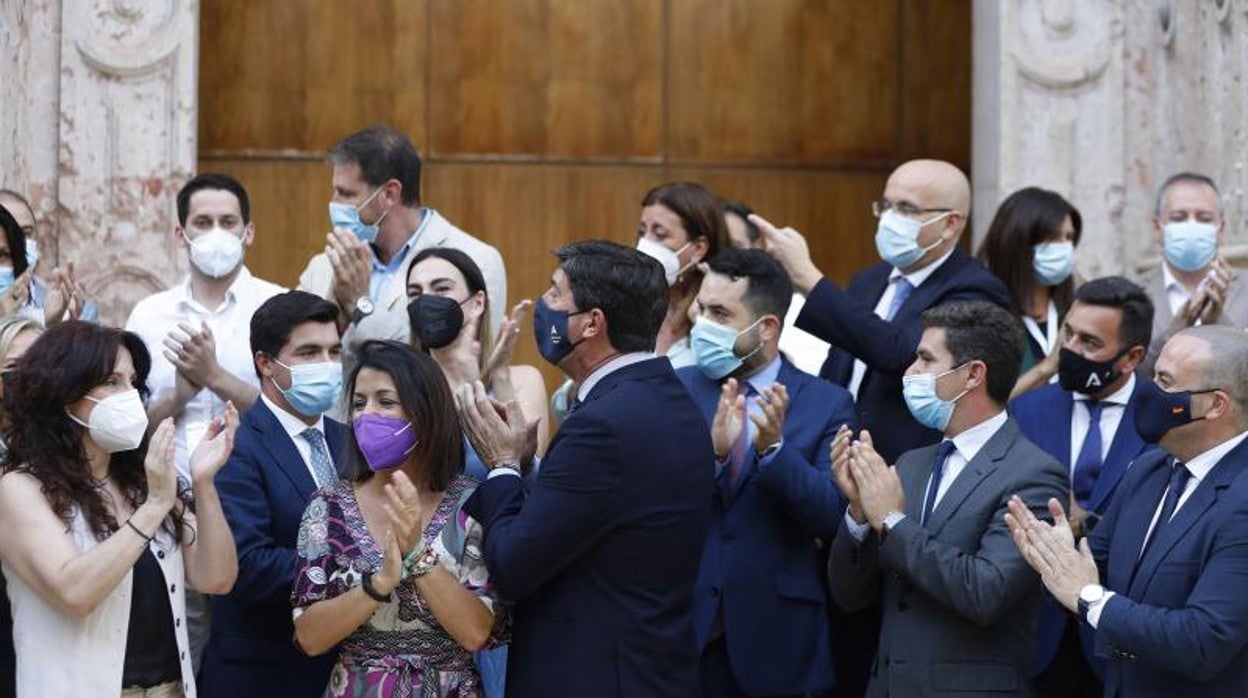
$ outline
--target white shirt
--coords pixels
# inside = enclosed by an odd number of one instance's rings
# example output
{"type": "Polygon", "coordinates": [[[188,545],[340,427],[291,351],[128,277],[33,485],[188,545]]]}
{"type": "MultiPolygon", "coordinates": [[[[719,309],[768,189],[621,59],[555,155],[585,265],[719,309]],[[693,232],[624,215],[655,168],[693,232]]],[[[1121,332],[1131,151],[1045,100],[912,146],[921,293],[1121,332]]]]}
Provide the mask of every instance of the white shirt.
{"type": "Polygon", "coordinates": [[[805,303],[805,296],[794,292],[788,311],[785,316],[779,342],[779,349],[797,368],[812,375],[818,376],[830,348],[830,344],[797,327],[795,323],[805,303]]]}
{"type": "MultiPolygon", "coordinates": [[[[1100,422],[1101,434],[1101,457],[1102,463],[1107,456],[1136,383],[1136,378],[1133,372],[1122,387],[1101,401],[1102,405],[1100,422]]],[[[1073,397],[1076,406],[1072,409],[1071,424],[1071,446],[1069,467],[1072,477],[1075,463],[1086,439],[1090,424],[1090,413],[1087,405],[1091,398],[1085,394],[1074,392],[1073,397]]]]}
{"type": "MultiPolygon", "coordinates": [[[[967,465],[1008,420],[1008,412],[1002,411],[996,415],[960,433],[950,439],[954,445],[954,449],[949,455],[944,466],[933,503],[933,511],[967,465]]],[[[870,524],[857,524],[847,510],[845,520],[850,533],[859,542],[863,542],[870,524]]],[[[930,474],[922,494],[925,502],[927,492],[933,485],[930,474]]]]}
{"type": "MultiPolygon", "coordinates": [[[[883,319],[887,319],[888,310],[897,292],[896,278],[903,277],[912,285],[915,290],[941,266],[945,263],[952,253],[952,249],[934,263],[912,273],[904,274],[895,267],[890,274],[887,287],[877,303],[874,311],[877,316],[883,319]]],[[[865,362],[857,358],[854,363],[849,386],[849,390],[856,400],[867,368],[865,362]]]]}
{"type": "MultiPolygon", "coordinates": [[[[314,483],[319,488],[333,483],[322,482],[313,468],[311,458],[312,454],[310,442],[302,435],[308,428],[317,429],[325,439],[324,417],[319,415],[314,425],[308,425],[301,420],[278,406],[262,393],[260,398],[275,416],[293,442],[303,461],[314,483]]],[[[332,467],[333,461],[331,454],[330,461],[332,467]]],[[[328,444],[326,440],[326,447],[328,452],[328,444]]]]}
{"type": "MultiPolygon", "coordinates": [[[[577,389],[577,400],[583,402],[598,383],[609,374],[625,367],[657,357],[653,352],[633,352],[623,354],[612,359],[603,364],[590,373],[577,389]]],[[[487,474],[487,479],[497,476],[509,475],[520,476],[517,472],[509,468],[494,468],[487,474]]]]}
{"type": "MultiPolygon", "coordinates": [[[[1202,481],[1225,455],[1238,446],[1248,437],[1247,430],[1194,457],[1185,464],[1191,474],[1171,516],[1171,521],[1202,481]]],[[[1098,626],[1101,613],[1106,603],[1117,592],[1107,591],[1098,602],[1089,606],[1087,614],[1087,622],[1094,630],[1098,626]]],[[[1144,540],[1144,546],[1148,543],[1154,529],[1157,525],[1166,497],[1164,492],[1157,505],[1144,540]]],[[[1144,552],[1142,545],[1140,555],[1144,552]]]]}
{"type": "Polygon", "coordinates": [[[1175,315],[1183,304],[1190,298],[1191,294],[1185,286],[1175,278],[1170,269],[1168,262],[1163,261],[1162,266],[1163,284],[1170,309],[1170,316],[1175,315]]]}
{"type": "MultiPolygon", "coordinates": [[[[215,343],[217,360],[221,367],[246,383],[259,388],[250,347],[250,321],[257,308],[272,296],[285,291],[281,286],[253,277],[244,265],[218,309],[210,311],[192,298],[189,276],[173,287],[140,300],[127,320],[126,329],[138,335],[144,342],[152,357],[152,368],[147,382],[154,399],[175,389],[176,368],[165,358],[164,340],[173,330],[181,335],[178,325],[182,322],[197,330],[203,322],[211,329],[215,343]]],[[[223,414],[224,402],[206,388],[195,395],[176,417],[176,445],[175,464],[180,475],[189,479],[189,455],[205,433],[214,416],[223,414]]]]}

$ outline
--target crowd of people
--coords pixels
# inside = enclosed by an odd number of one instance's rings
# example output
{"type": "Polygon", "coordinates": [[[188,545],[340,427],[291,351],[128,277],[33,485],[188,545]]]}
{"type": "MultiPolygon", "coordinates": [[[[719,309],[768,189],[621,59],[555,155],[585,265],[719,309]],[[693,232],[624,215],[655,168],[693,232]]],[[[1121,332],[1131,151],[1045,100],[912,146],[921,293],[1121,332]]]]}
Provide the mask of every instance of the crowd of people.
{"type": "Polygon", "coordinates": [[[871,205],[880,260],[843,287],[818,270],[803,235],[693,182],[663,183],[640,196],[636,247],[588,239],[554,249],[549,286],[509,306],[504,261],[496,249],[456,227],[420,198],[421,161],[412,141],[388,126],[350,133],[328,151],[332,193],[324,251],[308,261],[294,291],[253,276],[244,262],[256,235],[246,187],[226,174],[200,173],[178,191],[175,236],[190,275],[135,305],[123,329],[105,326],[71,262],[39,255],[39,222],[20,193],[0,190],[0,565],[3,571],[0,696],[707,696],[1240,696],[1248,682],[1248,289],[1220,252],[1226,223],[1217,184],[1202,174],[1179,172],[1159,187],[1152,224],[1162,263],[1142,277],[1078,278],[1075,260],[1087,231],[1076,205],[1058,193],[1028,186],[1003,200],[974,256],[963,251],[971,184],[955,165],[930,159],[900,164],[871,205]],[[538,369],[513,362],[519,338],[530,333],[540,355],[567,377],[550,391],[538,369]]]}

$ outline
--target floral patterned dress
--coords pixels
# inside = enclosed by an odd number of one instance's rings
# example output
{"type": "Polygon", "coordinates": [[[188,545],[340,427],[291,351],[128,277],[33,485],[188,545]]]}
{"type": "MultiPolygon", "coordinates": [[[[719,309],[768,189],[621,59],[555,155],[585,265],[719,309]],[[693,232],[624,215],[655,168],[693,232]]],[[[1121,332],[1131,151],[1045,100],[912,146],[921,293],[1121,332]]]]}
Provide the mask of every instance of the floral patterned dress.
{"type": "MultiPolygon", "coordinates": [[[[482,690],[471,652],[462,647],[442,628],[412,582],[406,580],[398,586],[391,601],[379,607],[372,617],[343,641],[325,696],[393,698],[449,696],[460,698],[480,696],[482,690]]],[[[362,573],[379,571],[384,554],[369,533],[351,483],[342,481],[318,491],[305,510],[297,540],[298,570],[291,601],[297,612],[315,603],[336,597],[361,584],[362,573]]],[[[441,565],[496,613],[492,645],[505,640],[506,614],[491,591],[481,545],[483,528],[461,508],[476,486],[476,481],[461,475],[453,479],[422,535],[423,544],[435,546],[441,565]]]]}

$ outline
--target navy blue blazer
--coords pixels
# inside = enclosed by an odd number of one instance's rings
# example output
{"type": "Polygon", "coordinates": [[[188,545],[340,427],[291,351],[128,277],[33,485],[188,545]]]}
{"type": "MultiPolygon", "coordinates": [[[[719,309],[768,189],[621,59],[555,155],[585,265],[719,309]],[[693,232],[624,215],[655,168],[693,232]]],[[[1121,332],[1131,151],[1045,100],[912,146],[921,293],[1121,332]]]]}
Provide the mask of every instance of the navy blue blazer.
{"type": "Polygon", "coordinates": [[[912,362],[922,333],[921,313],[930,308],[952,300],[983,300],[1010,308],[1010,298],[1003,283],[961,250],[955,249],[947,260],[910,294],[892,321],[886,321],[875,315],[874,308],[887,288],[893,266],[884,262],[873,265],[856,276],[845,290],[825,278],[819,281],[811,291],[795,325],[833,345],[819,375],[839,385],[849,386],[855,359],[862,359],[868,366],[857,395],[858,426],[870,430],[877,449],[888,462],[894,463],[903,452],[935,443],[941,439],[941,432],[923,427],[912,417],[903,399],[901,377],[912,362]]]}
{"type": "Polygon", "coordinates": [[[1125,476],[1107,512],[1088,540],[1106,588],[1117,593],[1104,604],[1095,633],[1098,654],[1106,654],[1105,694],[1149,697],[1245,695],[1248,681],[1248,531],[1248,442],[1241,443],[1224,456],[1198,485],[1140,558],[1143,540],[1169,481],[1171,456],[1158,449],[1140,457],[1125,476]]]}
{"type": "MultiPolygon", "coordinates": [[[[1068,473],[1072,472],[1075,455],[1071,453],[1071,423],[1075,400],[1072,393],[1055,384],[1050,384],[1026,393],[1010,402],[1008,409],[1027,438],[1065,466],[1068,473]]],[[[1145,442],[1134,428],[1134,417],[1141,379],[1137,378],[1136,385],[1126,405],[1120,422],[1095,484],[1089,504],[1090,512],[1099,515],[1105,512],[1108,502],[1131,463],[1142,453],[1153,445],[1145,442]]],[[[1069,614],[1046,593],[1037,620],[1036,658],[1033,670],[1037,675],[1048,667],[1056,655],[1069,614]]],[[[1099,676],[1103,671],[1103,662],[1094,656],[1091,629],[1083,627],[1084,650],[1090,665],[1099,676]]]]}
{"type": "Polygon", "coordinates": [[[577,696],[692,696],[697,690],[698,657],[693,632],[693,588],[711,514],[714,458],[708,426],[665,357],[629,365],[605,376],[559,427],[527,496],[517,476],[488,477],[466,504],[467,511],[485,526],[484,551],[492,583],[514,606],[507,693],[510,698],[577,696]]]}
{"type": "MultiPolygon", "coordinates": [[[[722,601],[725,640],[736,680],[751,695],[806,694],[831,687],[834,682],[828,623],[828,596],[823,583],[824,558],[815,547],[814,538],[832,539],[847,506],[831,478],[829,446],[841,424],[853,425],[855,417],[852,398],[845,389],[804,373],[783,358],[777,381],[786,387],[790,400],[783,428],[783,445],[761,469],[755,456],[746,466],[733,493],[725,467],[717,479],[710,533],[702,552],[694,604],[697,647],[706,647],[718,607],[722,601]]],[[[712,422],[720,396],[721,382],[707,379],[695,365],[676,372],[698,405],[708,425],[712,422]]]]}
{"type": "MultiPolygon", "coordinates": [[[[222,506],[233,535],[239,560],[237,581],[229,595],[213,597],[213,625],[198,688],[203,696],[321,696],[325,690],[335,658],[333,652],[313,659],[294,646],[290,596],[296,572],[296,544],[303,511],[317,487],[291,438],[262,399],[258,399],[241,419],[230,459],[214,479],[222,506]]],[[[345,428],[327,417],[324,421],[327,446],[341,473],[345,428]]]]}

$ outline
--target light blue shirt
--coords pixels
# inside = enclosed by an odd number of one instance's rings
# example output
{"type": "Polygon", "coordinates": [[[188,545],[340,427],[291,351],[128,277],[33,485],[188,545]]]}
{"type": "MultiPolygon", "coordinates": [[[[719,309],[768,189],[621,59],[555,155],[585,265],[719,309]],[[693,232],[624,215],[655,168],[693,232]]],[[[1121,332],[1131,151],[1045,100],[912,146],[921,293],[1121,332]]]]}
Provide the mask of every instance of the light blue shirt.
{"type": "MultiPolygon", "coordinates": [[[[757,427],[748,415],[753,414],[761,414],[762,410],[759,404],[763,389],[773,387],[778,377],[782,363],[781,357],[778,353],[775,358],[756,373],[744,380],[751,386],[752,391],[746,400],[746,417],[745,428],[749,430],[748,441],[752,444],[757,437],[757,427]]],[[[759,470],[763,469],[773,461],[779,449],[775,449],[771,453],[757,460],[759,470]]],[[[727,465],[727,458],[717,462],[717,470],[727,465]]],[[[779,444],[784,444],[782,439],[779,444]]]]}
{"type": "Polygon", "coordinates": [[[416,230],[403,245],[395,253],[387,264],[383,264],[378,257],[376,248],[374,244],[373,264],[369,282],[369,299],[376,300],[379,296],[380,292],[393,277],[402,271],[402,266],[409,252],[420,238],[432,217],[430,209],[426,207],[420,207],[421,221],[416,230]]]}

